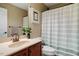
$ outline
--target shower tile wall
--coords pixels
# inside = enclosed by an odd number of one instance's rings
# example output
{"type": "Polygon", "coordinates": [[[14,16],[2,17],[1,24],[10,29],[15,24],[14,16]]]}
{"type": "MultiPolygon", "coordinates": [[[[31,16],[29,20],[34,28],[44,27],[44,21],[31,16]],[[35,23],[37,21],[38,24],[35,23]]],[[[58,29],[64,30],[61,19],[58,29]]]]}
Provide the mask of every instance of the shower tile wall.
{"type": "Polygon", "coordinates": [[[42,36],[44,43],[48,45],[49,46],[54,47],[52,48],[56,49],[57,53],[57,55],[65,55],[63,56],[78,55],[79,54],[78,49],[79,45],[78,47],[78,29],[79,31],[78,26],[78,22],[79,16],[78,15],[79,7],[78,6],[79,4],[74,4],[66,6],[60,8],[47,11],[42,13],[42,36]]]}

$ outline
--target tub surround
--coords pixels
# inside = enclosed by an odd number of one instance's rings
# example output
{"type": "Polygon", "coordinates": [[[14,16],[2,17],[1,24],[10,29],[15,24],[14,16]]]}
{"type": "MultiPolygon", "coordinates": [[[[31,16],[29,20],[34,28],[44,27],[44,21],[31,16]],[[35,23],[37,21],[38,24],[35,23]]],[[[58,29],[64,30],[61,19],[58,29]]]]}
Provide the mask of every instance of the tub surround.
{"type": "Polygon", "coordinates": [[[27,41],[25,42],[21,45],[20,46],[16,46],[16,44],[13,48],[12,45],[10,48],[10,45],[15,44],[17,42],[14,43],[11,41],[6,42],[2,43],[0,43],[0,56],[3,55],[1,56],[6,56],[11,55],[19,51],[32,46],[33,45],[38,43],[41,42],[41,38],[40,37],[32,39],[22,38],[18,41],[20,42],[23,41],[27,41]]]}

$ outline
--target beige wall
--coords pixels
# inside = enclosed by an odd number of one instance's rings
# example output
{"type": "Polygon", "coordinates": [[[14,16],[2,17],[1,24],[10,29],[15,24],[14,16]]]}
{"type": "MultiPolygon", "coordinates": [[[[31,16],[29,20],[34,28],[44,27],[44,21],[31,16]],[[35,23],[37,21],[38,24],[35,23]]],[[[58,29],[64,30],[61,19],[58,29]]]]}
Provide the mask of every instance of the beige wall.
{"type": "MultiPolygon", "coordinates": [[[[40,23],[38,24],[30,23],[30,25],[32,29],[31,38],[32,36],[32,38],[41,36],[41,24],[42,26],[41,21],[41,17],[40,19],[40,23]]],[[[35,9],[40,11],[40,15],[42,10],[43,11],[47,10],[47,8],[44,4],[40,3],[32,3],[31,6],[32,8],[36,8],[35,9]]],[[[30,22],[30,19],[29,20],[30,22]]]]}
{"type": "MultiPolygon", "coordinates": [[[[27,16],[27,11],[24,10],[14,6],[10,4],[4,3],[0,3],[0,7],[5,8],[6,8],[8,12],[7,11],[8,17],[8,26],[22,26],[23,21],[22,21],[24,16],[27,16]]],[[[11,31],[9,27],[8,29],[8,35],[10,35],[10,31],[11,31]]],[[[20,33],[21,34],[22,34],[21,30],[20,33]]]]}

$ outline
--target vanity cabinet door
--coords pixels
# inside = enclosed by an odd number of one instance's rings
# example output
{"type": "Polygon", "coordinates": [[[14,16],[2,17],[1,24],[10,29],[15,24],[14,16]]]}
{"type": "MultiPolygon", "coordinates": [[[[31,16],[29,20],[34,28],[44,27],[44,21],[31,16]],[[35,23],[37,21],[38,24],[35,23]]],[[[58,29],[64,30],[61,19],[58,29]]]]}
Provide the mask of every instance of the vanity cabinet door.
{"type": "Polygon", "coordinates": [[[12,56],[28,56],[28,49],[23,49],[25,50],[22,50],[11,55],[12,56]]]}
{"type": "Polygon", "coordinates": [[[29,46],[29,56],[41,56],[42,54],[41,55],[42,51],[41,48],[42,50],[41,45],[42,45],[40,41],[39,43],[36,44],[31,46],[30,48],[29,46]]]}

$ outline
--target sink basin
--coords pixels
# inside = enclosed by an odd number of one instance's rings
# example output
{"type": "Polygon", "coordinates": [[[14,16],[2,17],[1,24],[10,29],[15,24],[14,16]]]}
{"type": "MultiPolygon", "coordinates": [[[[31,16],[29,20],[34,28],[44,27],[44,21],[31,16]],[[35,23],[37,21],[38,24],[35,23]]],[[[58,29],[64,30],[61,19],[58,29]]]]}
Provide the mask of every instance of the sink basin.
{"type": "Polygon", "coordinates": [[[8,46],[11,48],[15,48],[23,45],[26,43],[29,43],[29,41],[18,41],[20,42],[16,42],[8,46]]]}

